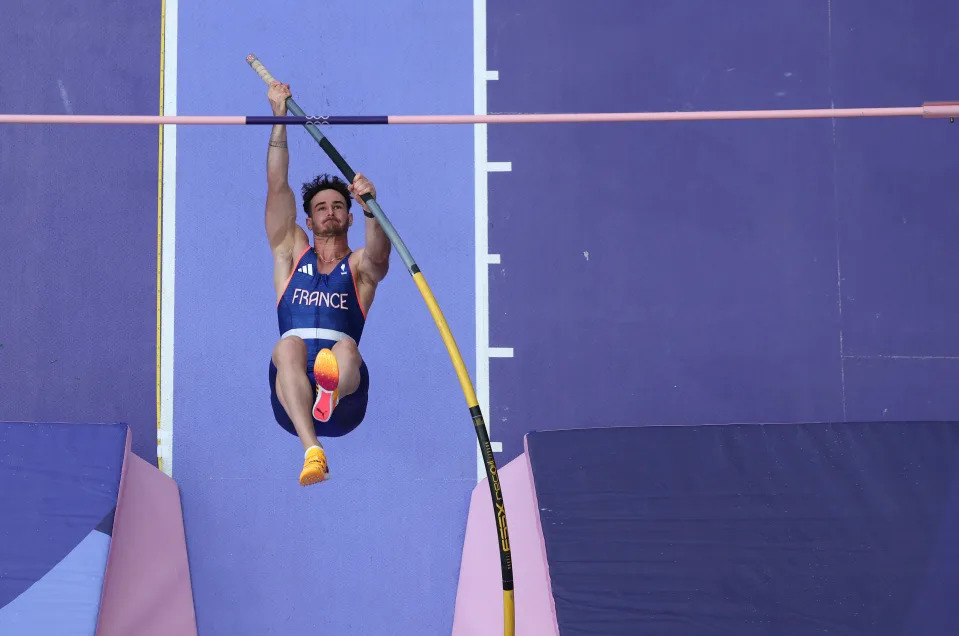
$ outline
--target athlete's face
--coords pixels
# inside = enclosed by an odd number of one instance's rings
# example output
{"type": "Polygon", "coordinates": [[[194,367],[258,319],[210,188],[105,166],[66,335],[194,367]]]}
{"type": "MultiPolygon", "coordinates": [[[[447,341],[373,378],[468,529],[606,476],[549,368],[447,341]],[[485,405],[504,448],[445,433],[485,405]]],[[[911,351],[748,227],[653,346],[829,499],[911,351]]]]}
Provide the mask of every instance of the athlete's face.
{"type": "Polygon", "coordinates": [[[348,212],[345,199],[339,192],[333,189],[326,189],[317,193],[311,200],[311,213],[308,224],[315,235],[327,237],[346,234],[352,222],[352,214],[348,212]]]}

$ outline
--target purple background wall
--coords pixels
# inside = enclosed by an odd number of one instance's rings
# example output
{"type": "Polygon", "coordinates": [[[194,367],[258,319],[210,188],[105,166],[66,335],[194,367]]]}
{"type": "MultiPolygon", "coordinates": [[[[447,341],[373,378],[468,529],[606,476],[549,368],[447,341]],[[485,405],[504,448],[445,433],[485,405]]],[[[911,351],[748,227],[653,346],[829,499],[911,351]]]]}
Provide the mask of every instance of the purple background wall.
{"type": "MultiPolygon", "coordinates": [[[[500,127],[489,129],[490,157],[513,164],[512,172],[490,181],[490,251],[502,254],[502,265],[491,266],[490,304],[491,341],[514,348],[515,358],[496,361],[491,370],[493,438],[504,441],[504,463],[521,451],[522,434],[532,429],[643,423],[955,418],[959,415],[959,341],[953,328],[959,318],[959,306],[952,297],[959,256],[950,246],[959,228],[953,209],[959,193],[955,129],[940,121],[886,119],[500,127]]],[[[517,7],[501,0],[489,0],[489,65],[501,78],[489,84],[489,112],[544,112],[912,106],[955,97],[950,59],[959,53],[955,29],[959,8],[947,2],[800,1],[740,3],[734,12],[719,4],[692,0],[660,6],[617,0],[588,7],[579,2],[534,0],[517,7]]]]}
{"type": "MultiPolygon", "coordinates": [[[[121,421],[132,426],[134,453],[156,465],[156,338],[157,128],[146,126],[4,126],[0,127],[0,272],[0,420],[55,421],[121,421]]],[[[157,114],[159,96],[160,4],[152,1],[94,2],[78,6],[43,0],[5,3],[0,28],[0,113],[157,114]]]]}

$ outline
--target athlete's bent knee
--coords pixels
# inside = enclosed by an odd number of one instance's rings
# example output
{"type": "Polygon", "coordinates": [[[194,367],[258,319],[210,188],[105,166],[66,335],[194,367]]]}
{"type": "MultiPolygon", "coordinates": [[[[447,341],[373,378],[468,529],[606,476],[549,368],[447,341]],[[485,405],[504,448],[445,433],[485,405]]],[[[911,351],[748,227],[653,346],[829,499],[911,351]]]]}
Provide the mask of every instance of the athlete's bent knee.
{"type": "Polygon", "coordinates": [[[358,349],[357,343],[351,337],[344,337],[335,344],[332,349],[337,358],[344,359],[350,359],[358,364],[362,359],[358,349]]]}
{"type": "Polygon", "coordinates": [[[300,338],[296,336],[289,336],[278,341],[274,348],[273,355],[273,359],[274,365],[278,367],[289,364],[293,364],[301,366],[306,362],[307,348],[305,342],[300,338]]]}

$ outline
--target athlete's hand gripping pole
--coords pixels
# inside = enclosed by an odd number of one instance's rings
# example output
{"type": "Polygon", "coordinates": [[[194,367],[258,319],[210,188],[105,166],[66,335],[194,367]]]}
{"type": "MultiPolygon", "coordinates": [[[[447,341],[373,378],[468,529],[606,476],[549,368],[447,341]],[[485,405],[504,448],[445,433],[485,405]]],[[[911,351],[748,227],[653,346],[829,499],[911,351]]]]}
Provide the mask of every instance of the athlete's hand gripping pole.
{"type": "MultiPolygon", "coordinates": [[[[504,614],[504,636],[513,636],[515,632],[515,618],[511,553],[508,534],[505,509],[495,461],[484,420],[467,369],[446,321],[423,275],[399,235],[371,194],[366,194],[361,197],[367,204],[402,259],[423,297],[440,332],[455,369],[467,402],[483,457],[491,495],[499,539],[503,588],[504,614]]],[[[305,127],[351,184],[356,174],[349,165],[314,123],[305,123],[305,127]]],[[[268,86],[275,80],[271,74],[252,53],[245,59],[268,86]]],[[[286,101],[287,111],[301,118],[307,116],[290,96],[286,101]]]]}

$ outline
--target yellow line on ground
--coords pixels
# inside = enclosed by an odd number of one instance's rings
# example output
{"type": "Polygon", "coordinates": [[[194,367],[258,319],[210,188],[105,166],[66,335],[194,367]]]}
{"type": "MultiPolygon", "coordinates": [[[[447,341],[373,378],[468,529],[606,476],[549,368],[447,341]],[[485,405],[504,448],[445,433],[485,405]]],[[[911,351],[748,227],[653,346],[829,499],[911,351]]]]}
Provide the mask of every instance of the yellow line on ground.
{"type": "MultiPolygon", "coordinates": [[[[162,284],[162,235],[163,211],[162,207],[163,191],[163,124],[158,126],[158,171],[157,194],[157,254],[156,265],[157,269],[156,290],[156,422],[158,432],[161,425],[160,417],[161,403],[161,310],[162,300],[161,296],[162,284]]],[[[159,113],[161,117],[164,113],[164,87],[166,0],[161,0],[160,64],[159,113]]],[[[158,452],[157,465],[162,472],[162,459],[158,452]]],[[[157,436],[157,447],[160,443],[159,436],[157,436]]]]}

